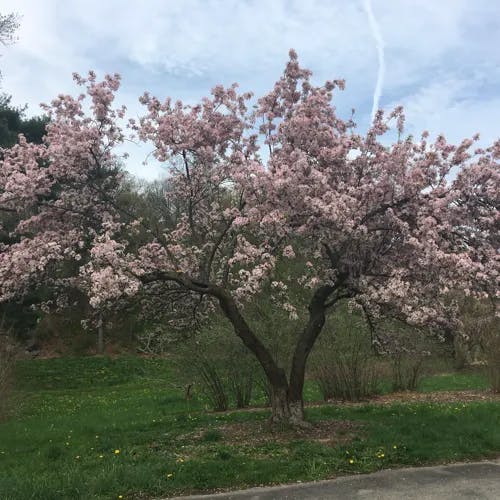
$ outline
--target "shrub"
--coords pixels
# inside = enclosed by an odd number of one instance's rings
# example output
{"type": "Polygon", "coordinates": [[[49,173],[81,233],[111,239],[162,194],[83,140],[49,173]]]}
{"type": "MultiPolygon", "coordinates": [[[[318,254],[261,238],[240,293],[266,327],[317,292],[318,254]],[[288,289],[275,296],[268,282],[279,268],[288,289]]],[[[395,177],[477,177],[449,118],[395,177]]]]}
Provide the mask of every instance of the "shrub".
{"type": "Polygon", "coordinates": [[[178,376],[187,384],[194,384],[195,390],[200,393],[214,411],[226,411],[231,405],[241,408],[249,406],[255,386],[255,381],[258,377],[261,370],[255,359],[238,338],[233,333],[230,326],[221,320],[215,320],[195,334],[193,338],[176,346],[174,353],[178,376]]]}
{"type": "Polygon", "coordinates": [[[491,388],[494,392],[500,393],[500,322],[498,318],[492,316],[487,328],[484,329],[484,345],[486,353],[487,370],[490,382],[491,388]]]}
{"type": "Polygon", "coordinates": [[[199,359],[196,364],[196,370],[198,375],[199,375],[204,394],[209,400],[214,411],[224,411],[228,409],[228,394],[227,385],[223,375],[215,362],[211,362],[206,359],[199,359]]]}
{"type": "Polygon", "coordinates": [[[470,297],[461,297],[458,302],[459,306],[459,327],[455,333],[454,339],[455,357],[456,367],[460,369],[479,364],[485,361],[486,348],[485,343],[488,328],[492,312],[489,304],[476,300],[470,297]]]}
{"type": "Polygon", "coordinates": [[[263,402],[266,407],[270,407],[272,403],[272,388],[267,378],[262,370],[259,370],[256,377],[255,381],[255,385],[263,397],[263,402]]]}
{"type": "MultiPolygon", "coordinates": [[[[497,345],[496,356],[490,359],[488,363],[488,373],[492,391],[500,394],[500,346],[497,345]]],[[[500,344],[500,342],[497,343],[500,344]]]]}
{"type": "Polygon", "coordinates": [[[331,399],[340,399],[350,401],[358,401],[374,395],[379,392],[379,385],[380,379],[379,372],[374,362],[374,360],[365,355],[360,356],[355,351],[343,356],[334,357],[328,362],[317,367],[315,376],[319,386],[322,396],[325,401],[331,399]]]}
{"type": "Polygon", "coordinates": [[[391,372],[391,383],[393,391],[415,391],[424,373],[426,359],[430,359],[431,353],[436,351],[439,344],[435,332],[417,328],[396,320],[384,320],[378,326],[377,338],[380,352],[388,359],[391,372]]]}
{"type": "Polygon", "coordinates": [[[392,391],[415,391],[420,381],[423,374],[423,369],[424,357],[419,354],[410,354],[402,352],[390,353],[392,373],[392,391]]]}
{"type": "MultiPolygon", "coordinates": [[[[261,366],[253,355],[235,334],[232,326],[222,315],[214,314],[209,322],[188,338],[184,337],[177,342],[171,340],[164,344],[173,351],[179,378],[188,384],[192,382],[214,410],[222,410],[231,406],[239,408],[249,407],[256,392],[259,402],[263,399],[266,405],[270,405],[271,397],[271,389],[261,366]]],[[[300,326],[299,322],[290,319],[289,314],[274,302],[270,288],[245,306],[245,314],[260,338],[266,345],[277,363],[289,372],[297,330],[300,326]]],[[[166,333],[166,338],[175,339],[175,335],[166,333]]],[[[290,273],[288,267],[279,272],[290,273]]]]}
{"type": "Polygon", "coordinates": [[[3,321],[0,325],[0,420],[6,417],[10,408],[13,383],[13,374],[15,358],[17,352],[17,348],[9,331],[3,328],[3,321]]]}
{"type": "Polygon", "coordinates": [[[381,368],[372,352],[370,333],[362,317],[355,312],[350,313],[345,306],[335,313],[334,317],[335,331],[327,329],[319,342],[311,360],[312,376],[317,382],[321,393],[324,400],[337,399],[352,401],[358,401],[378,393],[381,376],[381,368]]]}
{"type": "Polygon", "coordinates": [[[495,392],[500,392],[500,319],[495,313],[495,308],[497,304],[487,301],[480,301],[469,298],[461,303],[461,326],[457,336],[460,340],[460,343],[469,347],[469,351],[472,351],[471,345],[475,348],[474,351],[475,356],[470,356],[468,360],[469,364],[486,364],[492,390],[495,392]]]}
{"type": "Polygon", "coordinates": [[[229,387],[237,408],[244,408],[249,406],[252,398],[254,383],[254,378],[252,371],[244,368],[242,372],[238,371],[234,371],[234,376],[229,381],[229,387]]]}

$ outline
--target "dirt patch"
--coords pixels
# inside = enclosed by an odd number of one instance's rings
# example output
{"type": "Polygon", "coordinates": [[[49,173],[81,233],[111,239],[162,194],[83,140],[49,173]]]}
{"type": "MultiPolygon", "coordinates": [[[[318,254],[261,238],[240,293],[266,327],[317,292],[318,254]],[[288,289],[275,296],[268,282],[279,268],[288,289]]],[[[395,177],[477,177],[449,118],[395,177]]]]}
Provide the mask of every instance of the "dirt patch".
{"type": "Polygon", "coordinates": [[[308,428],[276,428],[265,422],[228,423],[219,427],[223,441],[229,444],[233,443],[254,445],[263,444],[267,442],[280,443],[287,443],[293,441],[303,440],[320,442],[329,446],[337,446],[350,442],[354,437],[359,435],[362,425],[358,422],[334,420],[316,422],[308,428]]]}
{"type": "MultiPolygon", "coordinates": [[[[491,391],[463,390],[465,391],[438,391],[426,393],[407,391],[397,392],[379,396],[375,396],[369,399],[354,402],[342,400],[334,400],[311,402],[305,402],[305,408],[312,408],[326,406],[354,407],[370,404],[377,405],[388,405],[396,403],[416,403],[420,402],[441,403],[458,403],[481,402],[500,402],[500,393],[495,393],[491,391]]],[[[269,410],[269,407],[261,406],[256,406],[243,409],[235,409],[224,412],[211,412],[214,414],[227,414],[247,412],[258,412],[264,410],[269,410]]]]}
{"type": "Polygon", "coordinates": [[[439,391],[426,393],[406,391],[393,393],[372,398],[372,399],[355,403],[342,401],[330,401],[325,404],[337,404],[341,406],[357,406],[369,404],[375,404],[388,405],[400,402],[403,403],[416,403],[420,402],[441,403],[459,403],[478,402],[493,401],[500,402],[500,393],[494,393],[490,391],[473,391],[468,390],[464,391],[439,391]]]}

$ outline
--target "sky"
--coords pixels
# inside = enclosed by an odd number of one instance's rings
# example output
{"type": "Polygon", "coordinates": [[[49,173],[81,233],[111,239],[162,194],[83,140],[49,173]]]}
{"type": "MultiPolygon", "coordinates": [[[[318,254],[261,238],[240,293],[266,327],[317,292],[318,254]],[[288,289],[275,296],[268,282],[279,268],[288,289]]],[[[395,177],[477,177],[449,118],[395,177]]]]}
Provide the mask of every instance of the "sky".
{"type": "MultiPolygon", "coordinates": [[[[353,107],[360,133],[369,126],[374,106],[388,110],[399,104],[405,107],[408,133],[419,135],[425,129],[433,135],[443,133],[453,143],[479,132],[482,144],[489,144],[500,135],[500,0],[141,0],[1,0],[0,13],[17,12],[22,18],[15,45],[0,48],[1,91],[11,94],[14,104],[28,105],[28,114],[40,114],[39,102],[48,102],[59,93],[78,93],[71,76],[74,71],[84,74],[91,68],[101,75],[118,72],[123,76],[117,102],[127,106],[131,118],[143,113],[137,98],[146,90],[162,99],[168,96],[194,104],[217,84],[239,83],[241,91],[252,91],[258,96],[270,90],[283,71],[291,47],[298,52],[300,63],[313,71],[313,83],[320,84],[329,79],[346,79],[346,91],[336,94],[334,103],[343,119],[349,117],[353,107]]],[[[141,164],[149,151],[146,146],[126,145],[130,156],[126,166],[134,175],[150,180],[165,176],[165,169],[154,162],[141,164]]]]}

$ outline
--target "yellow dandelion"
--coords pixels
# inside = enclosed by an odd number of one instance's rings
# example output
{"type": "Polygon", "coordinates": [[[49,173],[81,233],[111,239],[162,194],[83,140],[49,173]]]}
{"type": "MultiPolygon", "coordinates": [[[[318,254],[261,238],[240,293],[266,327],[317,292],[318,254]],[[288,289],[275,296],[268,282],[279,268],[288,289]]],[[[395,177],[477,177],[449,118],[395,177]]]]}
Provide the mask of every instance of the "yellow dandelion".
{"type": "Polygon", "coordinates": [[[393,449],[397,449],[397,445],[393,445],[393,449]]]}
{"type": "Polygon", "coordinates": [[[352,464],[354,464],[354,459],[350,458],[352,459],[349,459],[349,463],[352,464]]]}
{"type": "Polygon", "coordinates": [[[169,473],[165,476],[169,479],[172,478],[174,474],[173,473],[169,473]]]}
{"type": "Polygon", "coordinates": [[[119,449],[115,449],[114,452],[115,456],[116,455],[120,454],[120,450],[119,449]]]}
{"type": "Polygon", "coordinates": [[[382,452],[379,456],[379,458],[384,458],[385,456],[384,452],[383,454],[382,452]]]}

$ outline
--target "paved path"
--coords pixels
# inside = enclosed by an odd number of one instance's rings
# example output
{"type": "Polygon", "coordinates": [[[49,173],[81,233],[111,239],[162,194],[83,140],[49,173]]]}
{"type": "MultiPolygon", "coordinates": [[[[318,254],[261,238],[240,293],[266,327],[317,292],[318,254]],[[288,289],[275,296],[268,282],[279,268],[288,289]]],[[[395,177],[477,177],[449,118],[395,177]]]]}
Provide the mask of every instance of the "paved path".
{"type": "Polygon", "coordinates": [[[348,500],[352,499],[381,500],[500,500],[500,459],[485,462],[457,464],[442,466],[390,470],[380,471],[372,474],[340,477],[338,479],[309,483],[288,485],[276,487],[262,487],[220,494],[178,497],[184,499],[205,499],[288,500],[314,499],[319,500],[348,500]]]}

